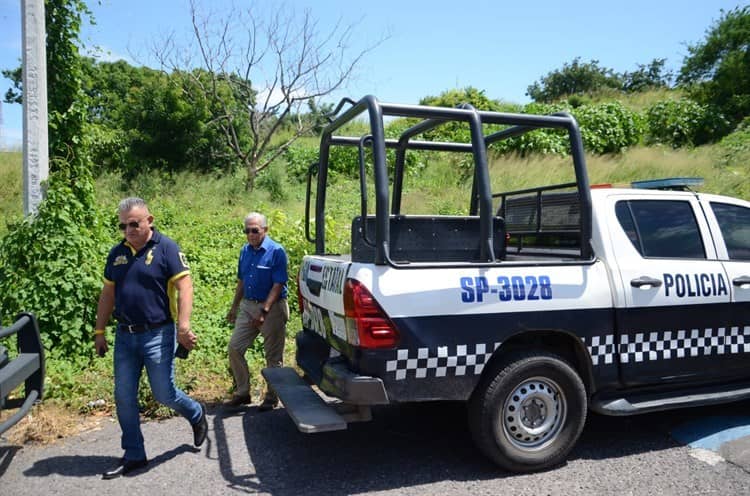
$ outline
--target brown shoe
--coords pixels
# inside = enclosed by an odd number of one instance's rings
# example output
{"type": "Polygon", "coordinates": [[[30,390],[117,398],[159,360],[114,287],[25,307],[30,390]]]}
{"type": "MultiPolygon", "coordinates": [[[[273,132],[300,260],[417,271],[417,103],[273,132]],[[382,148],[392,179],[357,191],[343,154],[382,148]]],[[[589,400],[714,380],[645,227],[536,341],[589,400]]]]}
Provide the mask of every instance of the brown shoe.
{"type": "Polygon", "coordinates": [[[233,407],[238,407],[242,405],[250,404],[252,401],[250,395],[233,395],[232,398],[224,402],[224,406],[233,407]]]}
{"type": "Polygon", "coordinates": [[[273,410],[277,406],[279,401],[278,398],[270,398],[266,397],[263,401],[258,407],[258,412],[263,412],[273,410]]]}

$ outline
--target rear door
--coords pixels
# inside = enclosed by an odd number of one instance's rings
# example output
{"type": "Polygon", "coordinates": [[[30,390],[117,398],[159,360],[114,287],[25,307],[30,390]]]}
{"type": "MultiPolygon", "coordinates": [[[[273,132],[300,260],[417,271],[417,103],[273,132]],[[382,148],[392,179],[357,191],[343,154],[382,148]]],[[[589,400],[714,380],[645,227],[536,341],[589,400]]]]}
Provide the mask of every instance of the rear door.
{"type": "Polygon", "coordinates": [[[701,202],[714,238],[718,257],[727,271],[731,300],[731,332],[730,355],[726,366],[731,368],[737,375],[750,376],[750,323],[750,202],[724,197],[705,195],[701,202]]]}
{"type": "Polygon", "coordinates": [[[676,192],[635,192],[611,195],[608,199],[606,217],[611,230],[610,239],[621,281],[620,294],[616,306],[616,322],[621,381],[629,386],[709,380],[729,374],[722,366],[727,359],[725,344],[731,341],[730,283],[723,264],[718,259],[706,220],[697,197],[693,194],[676,192]]]}

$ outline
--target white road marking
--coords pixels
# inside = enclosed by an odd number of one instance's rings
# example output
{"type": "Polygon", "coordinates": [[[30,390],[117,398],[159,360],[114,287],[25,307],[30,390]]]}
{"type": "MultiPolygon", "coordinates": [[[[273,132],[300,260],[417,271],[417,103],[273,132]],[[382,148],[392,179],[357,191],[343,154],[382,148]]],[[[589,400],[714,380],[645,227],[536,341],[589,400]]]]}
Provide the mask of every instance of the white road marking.
{"type": "Polygon", "coordinates": [[[689,454],[693,457],[710,465],[714,466],[721,462],[725,461],[724,458],[715,452],[707,449],[696,448],[690,450],[689,454]]]}

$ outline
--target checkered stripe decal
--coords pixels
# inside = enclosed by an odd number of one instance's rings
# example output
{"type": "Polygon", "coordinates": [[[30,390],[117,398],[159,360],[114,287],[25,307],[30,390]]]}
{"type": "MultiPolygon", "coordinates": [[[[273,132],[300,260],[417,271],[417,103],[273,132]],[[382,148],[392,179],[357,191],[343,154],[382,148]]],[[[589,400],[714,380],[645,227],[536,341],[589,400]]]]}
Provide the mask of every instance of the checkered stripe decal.
{"type": "Polygon", "coordinates": [[[646,332],[620,336],[620,343],[615,343],[615,335],[592,336],[587,344],[586,338],[581,338],[589,351],[594,366],[613,364],[618,353],[621,363],[635,363],[648,361],[677,359],[704,356],[745,353],[750,353],[750,326],[743,327],[694,329],[688,330],[646,332]]]}
{"type": "Polygon", "coordinates": [[[499,347],[501,343],[488,344],[480,343],[475,345],[440,346],[436,349],[424,348],[419,348],[415,350],[405,349],[397,349],[395,360],[388,360],[386,364],[386,371],[395,373],[395,380],[404,380],[409,376],[417,378],[476,375],[480,374],[495,350],[499,347]]]}

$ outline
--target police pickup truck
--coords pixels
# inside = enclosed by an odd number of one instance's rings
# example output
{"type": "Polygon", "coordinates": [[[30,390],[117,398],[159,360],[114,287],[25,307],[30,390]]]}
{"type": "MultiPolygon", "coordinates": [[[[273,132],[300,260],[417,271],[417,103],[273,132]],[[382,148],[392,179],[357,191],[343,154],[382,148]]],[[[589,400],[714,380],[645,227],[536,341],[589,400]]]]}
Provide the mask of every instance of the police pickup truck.
{"type": "Polygon", "coordinates": [[[498,465],[510,471],[537,471],[563,462],[581,434],[589,409],[605,415],[628,415],[750,398],[750,202],[690,191],[694,178],[635,183],[626,188],[589,186],[580,130],[574,118],[564,113],[546,116],[479,111],[467,105],[451,108],[387,104],[369,96],[357,102],[345,100],[322,135],[315,192],[308,181],[307,227],[314,223],[314,255],[305,256],[298,276],[302,329],[296,336],[296,357],[303,379],[291,367],[262,371],[303,433],[347,428],[347,422],[368,417],[371,405],[440,400],[466,400],[470,430],[478,448],[498,465]],[[462,154],[472,165],[473,184],[465,215],[411,215],[401,210],[409,154],[415,151],[462,154]],[[568,135],[571,182],[493,194],[492,174],[514,174],[496,161],[487,166],[492,144],[550,130],[568,135]],[[326,248],[329,164],[333,147],[359,148],[361,207],[351,221],[351,246],[348,254],[332,254],[326,248]],[[459,124],[466,129],[466,143],[429,140],[441,126],[459,124]],[[414,118],[414,124],[396,138],[385,138],[383,120],[393,116],[414,118]],[[348,123],[363,116],[370,127],[362,136],[336,135],[348,123]],[[314,220],[309,214],[314,199],[314,220]]]}

